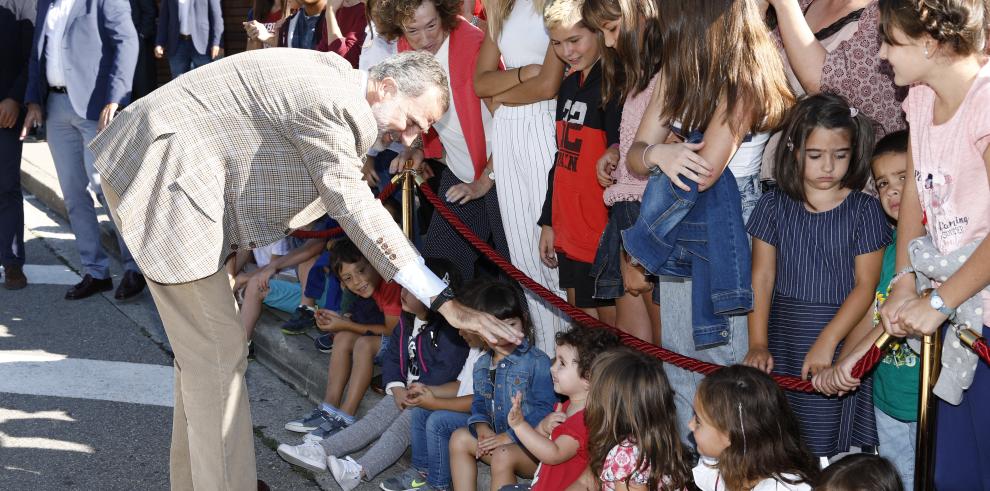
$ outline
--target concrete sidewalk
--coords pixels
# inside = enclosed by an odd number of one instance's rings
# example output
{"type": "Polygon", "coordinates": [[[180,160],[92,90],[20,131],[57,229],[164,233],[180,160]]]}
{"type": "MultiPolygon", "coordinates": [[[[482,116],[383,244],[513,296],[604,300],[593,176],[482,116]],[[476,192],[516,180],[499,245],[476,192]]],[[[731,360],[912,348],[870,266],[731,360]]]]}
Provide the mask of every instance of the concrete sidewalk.
{"type": "MultiPolygon", "coordinates": [[[[289,316],[283,312],[265,308],[256,326],[253,340],[257,360],[314,404],[322,401],[327,380],[328,355],[315,350],[313,340],[319,333],[314,330],[308,331],[305,335],[287,336],[281,333],[279,326],[289,316]]],[[[52,158],[46,142],[24,143],[21,172],[22,185],[26,193],[32,194],[58,215],[67,220],[67,213],[52,158]]],[[[119,258],[119,250],[111,220],[103,207],[97,203],[97,210],[101,225],[101,243],[113,255],[119,258]]],[[[411,464],[409,450],[401,460],[370,482],[361,484],[358,490],[377,489],[379,482],[408,468],[411,464]]],[[[369,390],[362,401],[358,411],[360,417],[383,397],[369,390]]],[[[314,476],[323,489],[339,489],[328,472],[314,476]]],[[[490,481],[489,467],[479,464],[479,489],[488,489],[490,481]]],[[[154,317],[157,324],[157,312],[149,312],[145,317],[154,317]]],[[[271,446],[281,443],[295,444],[299,441],[285,442],[270,442],[271,446]]],[[[159,342],[168,343],[163,338],[159,342]]]]}

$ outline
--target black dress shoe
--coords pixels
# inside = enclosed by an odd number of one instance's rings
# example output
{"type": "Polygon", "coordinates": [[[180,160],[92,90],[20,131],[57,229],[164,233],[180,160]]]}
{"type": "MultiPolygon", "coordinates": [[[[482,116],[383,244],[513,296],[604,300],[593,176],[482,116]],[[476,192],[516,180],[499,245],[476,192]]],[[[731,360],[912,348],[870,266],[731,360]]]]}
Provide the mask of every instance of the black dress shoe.
{"type": "Polygon", "coordinates": [[[257,483],[257,487],[258,491],[269,491],[270,489],[266,482],[258,478],[257,483]]]}
{"type": "Polygon", "coordinates": [[[27,285],[27,279],[23,272],[22,266],[10,264],[4,267],[4,288],[11,290],[16,290],[25,288],[27,285]]]}
{"type": "Polygon", "coordinates": [[[83,278],[81,282],[75,285],[66,292],[65,300],[74,300],[83,299],[98,293],[108,291],[113,288],[112,281],[110,278],[102,279],[95,279],[87,273],[83,278]]]}
{"type": "Polygon", "coordinates": [[[146,281],[143,275],[137,272],[128,270],[124,274],[114,296],[116,300],[128,300],[140,294],[146,288],[146,281]]]}

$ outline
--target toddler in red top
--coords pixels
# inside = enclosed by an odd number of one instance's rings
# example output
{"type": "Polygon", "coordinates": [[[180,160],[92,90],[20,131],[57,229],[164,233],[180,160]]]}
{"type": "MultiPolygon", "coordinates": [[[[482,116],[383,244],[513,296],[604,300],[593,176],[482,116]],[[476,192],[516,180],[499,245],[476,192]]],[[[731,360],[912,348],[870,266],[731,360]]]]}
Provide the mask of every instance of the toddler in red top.
{"type": "Polygon", "coordinates": [[[589,30],[581,18],[581,2],[574,0],[558,0],[547,8],[544,18],[555,54],[570,67],[570,73],[561,84],[556,105],[556,127],[557,151],[555,163],[550,172],[547,195],[539,223],[541,227],[540,258],[547,267],[559,267],[560,286],[568,291],[568,302],[609,323],[614,323],[614,300],[594,299],[594,283],[590,274],[601,236],[607,223],[608,213],[603,200],[604,184],[597,179],[596,166],[599,160],[618,161],[618,130],[621,113],[615,101],[603,104],[600,50],[596,31],[589,30]]]}
{"type": "Polygon", "coordinates": [[[521,442],[540,462],[531,485],[506,486],[501,489],[525,489],[553,491],[565,489],[580,478],[588,468],[588,430],[585,423],[584,410],[589,391],[592,365],[596,357],[604,351],[621,346],[616,335],[603,329],[591,329],[575,326],[568,331],[559,333],[556,340],[556,355],[551,371],[555,392],[566,397],[568,401],[557,405],[556,411],[546,416],[535,429],[524,420],[521,408],[522,393],[517,393],[513,398],[513,406],[508,415],[508,422],[521,442]]]}

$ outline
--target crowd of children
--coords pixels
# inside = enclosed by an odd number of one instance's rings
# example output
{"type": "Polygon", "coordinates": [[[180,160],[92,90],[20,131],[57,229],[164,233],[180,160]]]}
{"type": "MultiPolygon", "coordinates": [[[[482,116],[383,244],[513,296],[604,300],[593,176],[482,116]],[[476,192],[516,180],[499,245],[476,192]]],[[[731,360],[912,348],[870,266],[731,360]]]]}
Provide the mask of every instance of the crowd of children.
{"type": "MultiPolygon", "coordinates": [[[[417,218],[433,271],[451,286],[464,304],[518,326],[528,337],[521,345],[488,343],[457,331],[406,292],[380,277],[347,238],[332,241],[323,263],[345,293],[318,312],[311,297],[296,313],[290,333],[314,324],[327,333],[319,345],[331,352],[324,403],[285,428],[306,434],[302,443],[278,446],[283,459],[314,471],[328,471],[346,491],[374,479],[411,447],[412,468],[380,482],[383,490],[471,490],[477,487],[479,461],[491,466],[491,490],[794,490],[913,489],[920,360],[912,340],[947,323],[976,330],[990,323],[990,247],[981,242],[990,230],[990,66],[986,63],[990,4],[987,0],[568,0],[487,2],[485,35],[457,17],[461,5],[443,0],[383,0],[365,5],[376,56],[403,49],[427,49],[449,66],[455,114],[437,124],[450,171],[426,159],[437,135],[426,137],[428,149],[394,149],[428,171],[435,165],[449,205],[524,272],[590,315],[648,342],[725,367],[706,378],[621,346],[613,333],[564,323],[562,313],[502,278],[482,259],[473,264],[431,219],[417,218]],[[859,381],[851,369],[884,330],[895,335],[877,368],[859,381]],[[360,418],[357,409],[378,363],[386,396],[360,418]],[[769,373],[810,379],[818,393],[783,392],[769,373]],[[476,49],[472,81],[452,63],[465,55],[464,40],[476,49]],[[910,88],[895,100],[893,85],[910,88]],[[461,149],[451,135],[470,141],[461,149]]],[[[936,394],[939,398],[936,480],[939,489],[990,489],[990,435],[978,419],[990,412],[990,369],[951,340],[936,394]]],[[[239,280],[254,306],[275,268],[239,280]]],[[[274,263],[280,267],[315,257],[324,247],[310,244],[274,263]]],[[[365,171],[370,184],[380,186],[394,151],[365,171]]]]}

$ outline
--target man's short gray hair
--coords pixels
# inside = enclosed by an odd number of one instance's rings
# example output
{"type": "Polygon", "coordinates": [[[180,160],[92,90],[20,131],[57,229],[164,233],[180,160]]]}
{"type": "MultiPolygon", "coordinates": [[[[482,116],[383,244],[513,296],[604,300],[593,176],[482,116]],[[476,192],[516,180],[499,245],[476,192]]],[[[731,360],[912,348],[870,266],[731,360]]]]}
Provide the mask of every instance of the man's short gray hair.
{"type": "Polygon", "coordinates": [[[427,52],[411,50],[394,55],[380,62],[369,70],[369,78],[379,81],[389,78],[395,80],[399,91],[406,96],[414,98],[420,96],[432,87],[436,88],[441,97],[440,102],[444,113],[448,109],[450,97],[447,75],[440,64],[433,55],[427,52]]]}

